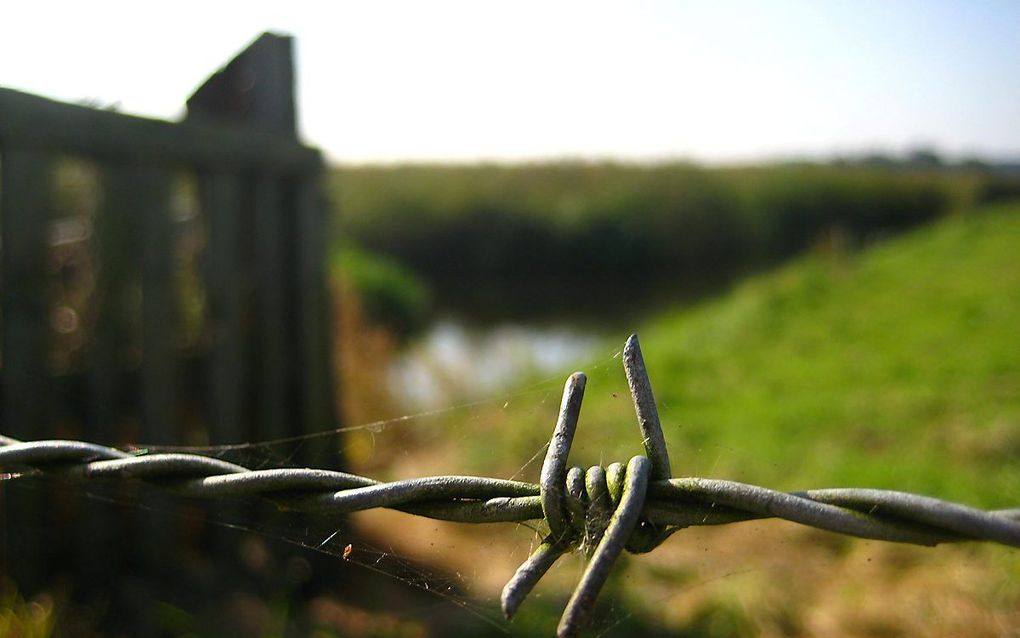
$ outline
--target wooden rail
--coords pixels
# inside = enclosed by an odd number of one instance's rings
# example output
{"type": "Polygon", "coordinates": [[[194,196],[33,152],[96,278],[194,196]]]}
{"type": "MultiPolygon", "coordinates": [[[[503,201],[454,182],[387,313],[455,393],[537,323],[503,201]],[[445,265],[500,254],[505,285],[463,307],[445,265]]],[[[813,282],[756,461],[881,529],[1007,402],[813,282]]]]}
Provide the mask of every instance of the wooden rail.
{"type": "Polygon", "coordinates": [[[320,153],[315,149],[302,145],[295,139],[227,123],[212,125],[189,122],[174,123],[65,103],[5,88],[0,88],[0,143],[3,147],[81,155],[108,161],[190,167],[199,166],[239,169],[252,167],[277,173],[302,172],[317,168],[321,163],[320,153]]]}

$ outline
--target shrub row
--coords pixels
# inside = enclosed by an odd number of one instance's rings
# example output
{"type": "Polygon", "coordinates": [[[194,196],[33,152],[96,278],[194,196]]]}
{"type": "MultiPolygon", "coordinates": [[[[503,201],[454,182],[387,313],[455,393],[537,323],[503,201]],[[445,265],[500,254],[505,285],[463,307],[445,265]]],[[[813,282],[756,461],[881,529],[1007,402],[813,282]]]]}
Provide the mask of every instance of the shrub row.
{"type": "Polygon", "coordinates": [[[820,237],[834,231],[854,242],[901,230],[982,199],[1017,190],[1017,183],[980,172],[817,165],[782,165],[752,168],[704,168],[682,163],[648,165],[566,162],[522,165],[400,165],[337,168],[329,184],[338,215],[335,227],[342,238],[394,258],[426,278],[440,292],[449,287],[519,288],[538,281],[623,283],[639,276],[659,281],[684,280],[688,285],[777,260],[806,249],[820,237]]]}

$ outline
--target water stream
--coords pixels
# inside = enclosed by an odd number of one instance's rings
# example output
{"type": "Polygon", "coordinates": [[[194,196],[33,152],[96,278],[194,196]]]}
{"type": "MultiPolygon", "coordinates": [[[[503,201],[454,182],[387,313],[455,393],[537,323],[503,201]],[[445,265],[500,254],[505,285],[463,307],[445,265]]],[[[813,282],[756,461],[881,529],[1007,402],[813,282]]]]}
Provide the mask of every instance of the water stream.
{"type": "Polygon", "coordinates": [[[563,322],[551,324],[507,323],[485,326],[474,326],[449,314],[437,320],[408,348],[398,357],[390,371],[390,381],[397,393],[417,409],[434,409],[455,401],[470,400],[497,393],[510,387],[531,375],[546,375],[562,371],[593,353],[599,344],[604,343],[604,336],[593,329],[563,322]]]}

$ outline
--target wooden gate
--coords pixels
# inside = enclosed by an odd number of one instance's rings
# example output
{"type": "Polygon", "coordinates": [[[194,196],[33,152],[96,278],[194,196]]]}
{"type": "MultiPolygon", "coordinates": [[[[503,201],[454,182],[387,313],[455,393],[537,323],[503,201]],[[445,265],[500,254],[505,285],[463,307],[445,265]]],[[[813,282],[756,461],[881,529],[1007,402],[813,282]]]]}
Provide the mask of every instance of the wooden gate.
{"type": "MultiPolygon", "coordinates": [[[[178,123],[139,118],[102,109],[66,104],[0,87],[0,297],[0,433],[34,439],[73,436],[108,444],[223,444],[294,436],[336,429],[325,264],[326,215],[319,182],[323,164],[319,151],[300,144],[296,135],[291,38],[264,34],[200,87],[187,102],[187,117],[178,123]]],[[[79,548],[115,538],[114,522],[75,514],[77,531],[57,541],[38,532],[66,520],[48,497],[9,489],[0,482],[5,508],[5,541],[4,571],[24,592],[36,589],[61,564],[75,563],[81,571],[110,569],[79,548]]]]}

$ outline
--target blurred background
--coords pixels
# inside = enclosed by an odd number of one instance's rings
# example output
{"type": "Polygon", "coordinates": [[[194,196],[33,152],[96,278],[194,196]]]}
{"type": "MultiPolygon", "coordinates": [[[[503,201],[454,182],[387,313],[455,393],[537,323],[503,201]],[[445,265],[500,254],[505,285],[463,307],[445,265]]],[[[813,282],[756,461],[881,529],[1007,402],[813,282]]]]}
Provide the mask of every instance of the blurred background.
{"type": "MultiPolygon", "coordinates": [[[[618,354],[627,335],[639,332],[676,473],[739,480],[784,490],[852,486],[910,490],[990,509],[1020,504],[1020,62],[1020,6],[1013,2],[794,2],[481,3],[439,2],[130,5],[42,3],[4,9],[0,45],[0,217],[2,221],[2,433],[20,438],[72,437],[152,449],[188,446],[253,467],[332,466],[382,479],[463,473],[536,481],[565,377],[580,368],[590,379],[572,461],[584,465],[625,460],[641,448],[618,354]],[[134,119],[119,132],[122,113],[181,124],[134,119]]],[[[0,484],[6,509],[0,635],[340,636],[550,635],[583,561],[565,558],[510,623],[498,614],[498,591],[539,537],[525,526],[459,526],[378,511],[332,521],[289,517],[245,501],[210,507],[133,486],[89,486],[9,473],[0,484]]],[[[593,635],[778,636],[1020,635],[1020,559],[1014,551],[975,544],[927,549],[851,540],[777,521],[681,531],[653,555],[624,558],[602,596],[593,635]]]]}

